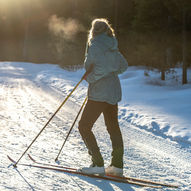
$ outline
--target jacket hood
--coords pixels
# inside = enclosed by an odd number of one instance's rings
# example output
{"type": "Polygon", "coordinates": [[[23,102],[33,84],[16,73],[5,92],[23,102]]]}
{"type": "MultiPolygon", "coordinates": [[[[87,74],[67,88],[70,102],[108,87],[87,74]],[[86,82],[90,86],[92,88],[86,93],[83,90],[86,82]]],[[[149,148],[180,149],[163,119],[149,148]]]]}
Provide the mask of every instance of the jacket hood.
{"type": "Polygon", "coordinates": [[[94,43],[101,49],[104,51],[117,51],[118,49],[118,43],[116,38],[114,37],[110,37],[106,34],[105,33],[101,34],[95,37],[95,39],[91,42],[94,43]]]}

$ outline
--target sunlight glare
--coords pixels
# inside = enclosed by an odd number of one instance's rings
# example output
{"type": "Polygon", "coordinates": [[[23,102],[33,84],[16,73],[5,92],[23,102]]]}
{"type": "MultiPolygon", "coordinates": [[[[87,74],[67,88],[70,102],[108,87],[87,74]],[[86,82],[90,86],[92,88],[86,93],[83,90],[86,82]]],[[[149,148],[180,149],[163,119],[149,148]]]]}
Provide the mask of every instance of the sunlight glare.
{"type": "Polygon", "coordinates": [[[18,9],[22,9],[21,8],[23,9],[25,6],[26,5],[27,5],[30,0],[29,1],[27,0],[0,0],[0,10],[8,11],[12,11],[12,10],[20,8],[18,9]]]}

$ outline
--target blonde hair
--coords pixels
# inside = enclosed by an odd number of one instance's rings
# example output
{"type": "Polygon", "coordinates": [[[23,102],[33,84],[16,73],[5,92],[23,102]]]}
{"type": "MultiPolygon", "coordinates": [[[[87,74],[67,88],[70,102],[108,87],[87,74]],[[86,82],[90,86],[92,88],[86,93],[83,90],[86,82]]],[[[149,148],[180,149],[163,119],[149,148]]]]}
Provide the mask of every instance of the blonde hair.
{"type": "Polygon", "coordinates": [[[109,36],[114,37],[115,35],[114,30],[109,23],[109,21],[107,19],[103,18],[99,18],[95,19],[92,21],[91,28],[89,31],[88,38],[88,44],[90,45],[92,40],[96,37],[94,36],[96,36],[102,33],[106,33],[109,36]]]}

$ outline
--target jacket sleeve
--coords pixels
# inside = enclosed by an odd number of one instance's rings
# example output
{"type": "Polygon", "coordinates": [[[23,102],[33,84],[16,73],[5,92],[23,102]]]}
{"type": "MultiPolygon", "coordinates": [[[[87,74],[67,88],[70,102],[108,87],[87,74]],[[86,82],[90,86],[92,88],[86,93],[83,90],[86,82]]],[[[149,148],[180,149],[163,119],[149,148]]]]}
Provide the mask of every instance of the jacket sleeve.
{"type": "Polygon", "coordinates": [[[124,56],[119,52],[118,51],[117,57],[119,58],[117,58],[119,66],[118,71],[117,70],[116,74],[121,74],[126,71],[128,67],[128,63],[124,56]]]}
{"type": "Polygon", "coordinates": [[[88,49],[88,51],[85,57],[84,64],[84,66],[87,72],[88,68],[89,69],[92,64],[94,64],[94,57],[93,48],[95,48],[91,45],[88,49]]]}
{"type": "Polygon", "coordinates": [[[88,54],[87,52],[84,63],[84,66],[86,70],[87,71],[91,68],[89,67],[93,65],[93,69],[92,72],[89,73],[86,79],[86,81],[89,83],[95,83],[93,82],[97,81],[97,79],[95,73],[95,67],[96,55],[97,47],[96,43],[92,43],[89,48],[88,50],[88,54]]]}

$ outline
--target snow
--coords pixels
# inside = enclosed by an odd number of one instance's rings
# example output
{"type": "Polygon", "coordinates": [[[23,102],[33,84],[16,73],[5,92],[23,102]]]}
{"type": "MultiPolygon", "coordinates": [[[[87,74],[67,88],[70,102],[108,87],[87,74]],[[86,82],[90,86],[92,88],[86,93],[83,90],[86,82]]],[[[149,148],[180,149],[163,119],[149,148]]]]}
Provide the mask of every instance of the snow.
{"type": "MultiPolygon", "coordinates": [[[[160,80],[160,74],[155,71],[149,73],[149,77],[144,76],[144,70],[132,67],[125,73],[121,76],[124,95],[123,101],[123,105],[128,104],[128,108],[125,112],[125,117],[132,123],[140,128],[144,128],[162,136],[181,141],[191,141],[191,127],[190,123],[191,113],[191,104],[190,100],[191,96],[191,83],[186,85],[182,85],[180,81],[174,79],[174,75],[168,75],[166,81],[160,80]]],[[[181,79],[181,68],[176,68],[176,75],[178,79],[181,79]]],[[[191,70],[189,70],[188,75],[190,78],[191,74],[191,70]]]]}
{"type": "MultiPolygon", "coordinates": [[[[185,85],[181,85],[181,68],[176,68],[174,73],[168,74],[166,81],[160,81],[160,75],[156,70],[148,71],[146,76],[144,67],[129,67],[127,71],[120,76],[122,86],[123,98],[119,105],[119,120],[123,136],[125,148],[124,163],[125,161],[124,173],[129,176],[176,184],[180,185],[182,190],[191,190],[191,166],[190,162],[191,154],[191,104],[190,100],[191,96],[191,69],[188,70],[189,83],[185,85]]],[[[19,62],[0,62],[0,127],[1,131],[0,136],[0,153],[1,159],[0,172],[1,176],[0,185],[0,190],[131,190],[156,190],[149,188],[141,188],[141,187],[93,179],[85,177],[66,174],[20,166],[16,169],[13,169],[6,155],[11,155],[15,160],[19,158],[24,151],[65,98],[79,81],[84,73],[84,69],[80,69],[74,72],[61,69],[58,65],[46,64],[39,64],[19,62]]],[[[32,146],[28,151],[37,159],[45,162],[49,161],[53,163],[55,158],[72,123],[87,93],[87,84],[84,80],[32,146]]],[[[89,165],[90,161],[86,149],[78,131],[76,124],[60,156],[59,161],[62,165],[77,168],[89,165]]],[[[96,136],[102,153],[105,160],[105,166],[109,165],[111,148],[111,143],[104,124],[102,115],[95,125],[94,130],[96,136]]],[[[20,162],[31,162],[26,155],[20,162]]],[[[174,189],[164,188],[163,190],[176,190],[174,189]]]]}

